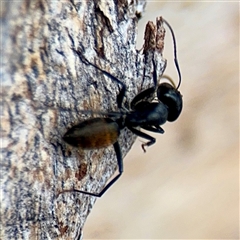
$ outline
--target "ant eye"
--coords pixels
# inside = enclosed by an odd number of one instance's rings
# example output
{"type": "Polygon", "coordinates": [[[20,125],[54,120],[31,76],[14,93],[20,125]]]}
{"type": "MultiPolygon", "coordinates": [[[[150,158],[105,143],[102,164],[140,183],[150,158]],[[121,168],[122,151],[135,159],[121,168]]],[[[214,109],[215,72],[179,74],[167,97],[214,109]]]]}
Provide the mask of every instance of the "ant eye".
{"type": "Polygon", "coordinates": [[[168,108],[169,113],[168,116],[168,121],[175,121],[179,116],[182,110],[182,97],[179,91],[173,87],[173,86],[168,83],[163,83],[159,85],[157,92],[158,99],[165,104],[168,108]]]}

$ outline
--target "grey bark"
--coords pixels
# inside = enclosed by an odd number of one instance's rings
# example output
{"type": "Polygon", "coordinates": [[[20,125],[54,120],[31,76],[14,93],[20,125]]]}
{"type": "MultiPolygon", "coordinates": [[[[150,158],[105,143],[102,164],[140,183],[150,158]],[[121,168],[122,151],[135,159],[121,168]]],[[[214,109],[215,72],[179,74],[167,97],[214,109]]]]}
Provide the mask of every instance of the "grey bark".
{"type": "MultiPolygon", "coordinates": [[[[145,54],[139,53],[135,48],[136,41],[137,19],[144,7],[144,1],[95,1],[70,2],[36,0],[32,1],[3,2],[1,12],[1,86],[1,191],[1,239],[78,239],[81,234],[83,225],[97,198],[71,192],[61,194],[62,191],[73,188],[99,192],[117,168],[115,152],[112,147],[100,150],[86,151],[74,148],[63,142],[62,137],[69,128],[90,116],[80,111],[84,109],[105,110],[117,110],[116,97],[120,87],[111,80],[92,67],[83,64],[72,48],[81,50],[87,59],[122,80],[128,87],[127,99],[128,103],[142,89],[153,85],[152,76],[152,53],[157,60],[159,76],[163,73],[166,61],[162,58],[161,50],[155,54],[155,50],[145,45],[145,54]]],[[[129,151],[136,137],[127,130],[123,130],[119,139],[123,156],[129,151]]]]}

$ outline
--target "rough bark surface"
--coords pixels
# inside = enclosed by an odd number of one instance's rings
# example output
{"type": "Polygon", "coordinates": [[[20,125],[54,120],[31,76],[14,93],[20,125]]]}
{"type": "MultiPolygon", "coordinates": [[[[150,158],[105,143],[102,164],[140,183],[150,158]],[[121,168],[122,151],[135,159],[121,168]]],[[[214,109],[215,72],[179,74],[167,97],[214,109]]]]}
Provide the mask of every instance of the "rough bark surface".
{"type": "MultiPolygon", "coordinates": [[[[88,60],[117,77],[127,85],[128,89],[127,98],[129,102],[142,89],[153,85],[152,76],[152,62],[144,55],[135,50],[137,25],[137,18],[144,7],[144,1],[85,1],[77,2],[45,1],[41,0],[25,1],[12,2],[2,2],[1,19],[1,32],[2,36],[1,51],[2,72],[1,81],[1,105],[2,109],[1,128],[2,143],[1,164],[1,239],[79,239],[86,219],[97,198],[77,193],[60,193],[64,190],[74,188],[97,192],[102,188],[115,171],[117,166],[115,153],[112,147],[104,149],[91,151],[85,151],[71,147],[62,141],[62,137],[69,128],[90,116],[80,110],[117,110],[116,97],[119,91],[117,84],[92,67],[82,63],[80,59],[72,49],[80,49],[88,60]]],[[[119,139],[123,156],[128,152],[135,139],[134,135],[127,130],[123,130],[119,139]]],[[[162,75],[166,64],[161,52],[157,52],[158,74],[162,75]]]]}

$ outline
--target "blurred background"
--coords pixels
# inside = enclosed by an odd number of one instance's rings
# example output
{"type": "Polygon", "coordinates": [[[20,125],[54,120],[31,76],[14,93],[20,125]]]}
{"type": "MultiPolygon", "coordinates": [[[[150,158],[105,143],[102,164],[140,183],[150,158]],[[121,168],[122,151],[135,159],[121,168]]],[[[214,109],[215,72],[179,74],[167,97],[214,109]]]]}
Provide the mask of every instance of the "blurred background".
{"type": "MultiPolygon", "coordinates": [[[[83,239],[239,239],[239,72],[239,3],[224,2],[155,2],[149,1],[145,13],[139,23],[139,30],[138,49],[142,48],[145,25],[149,21],[155,21],[157,16],[163,16],[173,27],[177,40],[178,58],[182,73],[182,83],[180,90],[183,95],[184,106],[183,111],[178,120],[172,123],[166,123],[163,127],[165,131],[164,135],[154,135],[157,139],[157,143],[147,149],[146,154],[141,151],[141,138],[137,139],[133,147],[124,160],[125,171],[121,178],[106,193],[102,198],[98,199],[87,220],[84,230],[83,239]]],[[[173,62],[173,49],[171,36],[169,31],[166,27],[166,35],[164,56],[168,61],[166,73],[177,81],[178,77],[173,62]]]]}

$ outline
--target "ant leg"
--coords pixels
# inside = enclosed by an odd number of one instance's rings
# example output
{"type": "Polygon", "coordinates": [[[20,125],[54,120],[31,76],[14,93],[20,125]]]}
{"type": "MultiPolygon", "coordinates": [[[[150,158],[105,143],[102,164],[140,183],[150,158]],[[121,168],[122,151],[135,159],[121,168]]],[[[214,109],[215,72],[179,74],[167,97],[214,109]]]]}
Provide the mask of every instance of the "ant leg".
{"type": "Polygon", "coordinates": [[[155,87],[150,87],[152,88],[149,88],[145,90],[144,90],[136,95],[131,102],[131,105],[130,103],[131,109],[133,109],[134,110],[137,105],[141,102],[145,101],[150,102],[154,99],[155,87]]]}
{"type": "Polygon", "coordinates": [[[70,190],[66,190],[62,192],[77,192],[92,196],[99,197],[100,197],[115,183],[122,174],[123,172],[123,162],[121,150],[118,142],[117,142],[113,144],[115,152],[117,157],[118,169],[119,172],[118,175],[113,178],[100,192],[101,193],[93,193],[85,191],[74,189],[70,190]]]}
{"type": "Polygon", "coordinates": [[[154,59],[152,59],[153,67],[153,78],[155,90],[156,90],[156,89],[158,86],[157,76],[156,65],[154,59]]]}
{"type": "Polygon", "coordinates": [[[83,63],[88,64],[94,67],[110,78],[114,81],[121,85],[122,87],[117,97],[117,100],[118,108],[120,108],[121,110],[122,106],[123,100],[126,94],[126,85],[121,81],[106,71],[100,68],[96,65],[88,61],[79,50],[76,50],[72,48],[78,55],[83,63]]]}
{"type": "Polygon", "coordinates": [[[142,148],[144,152],[146,152],[145,147],[145,146],[149,146],[153,145],[156,141],[156,139],[151,136],[132,127],[128,127],[129,129],[130,130],[135,134],[138,136],[146,139],[150,141],[149,142],[142,144],[142,148]]]}
{"type": "Polygon", "coordinates": [[[123,116],[123,113],[122,113],[118,111],[111,111],[107,112],[94,110],[81,110],[78,112],[85,114],[95,114],[111,118],[119,118],[123,116]]]}
{"type": "Polygon", "coordinates": [[[158,86],[157,76],[156,65],[154,60],[152,58],[153,68],[153,77],[154,87],[151,87],[145,90],[144,90],[138,94],[134,97],[131,103],[131,109],[135,109],[135,108],[139,102],[146,101],[150,102],[154,99],[154,95],[158,86]]]}
{"type": "Polygon", "coordinates": [[[153,126],[155,127],[149,126],[141,126],[142,129],[143,127],[143,129],[157,133],[163,134],[164,132],[164,130],[159,126],[153,126]]]}

